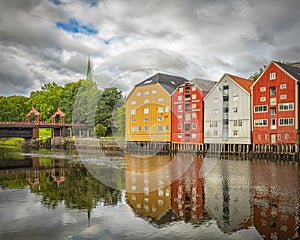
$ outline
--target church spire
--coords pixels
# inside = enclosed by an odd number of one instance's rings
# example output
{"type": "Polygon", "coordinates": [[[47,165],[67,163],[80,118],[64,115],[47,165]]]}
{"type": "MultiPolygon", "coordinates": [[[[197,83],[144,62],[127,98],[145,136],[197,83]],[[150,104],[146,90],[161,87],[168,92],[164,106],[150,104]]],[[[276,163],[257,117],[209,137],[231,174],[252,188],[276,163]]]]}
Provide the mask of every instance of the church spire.
{"type": "Polygon", "coordinates": [[[91,64],[89,54],[88,56],[88,65],[87,69],[86,80],[92,80],[92,75],[91,64]]]}

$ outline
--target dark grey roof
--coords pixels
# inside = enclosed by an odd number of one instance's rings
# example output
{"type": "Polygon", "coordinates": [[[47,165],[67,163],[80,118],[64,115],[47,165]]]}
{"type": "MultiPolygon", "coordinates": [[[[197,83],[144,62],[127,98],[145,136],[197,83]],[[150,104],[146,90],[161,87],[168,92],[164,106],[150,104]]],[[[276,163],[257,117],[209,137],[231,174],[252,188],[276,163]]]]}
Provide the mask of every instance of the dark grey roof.
{"type": "Polygon", "coordinates": [[[298,80],[296,81],[300,81],[300,68],[291,66],[292,65],[288,65],[278,62],[274,62],[287,72],[291,75],[296,79],[298,80]]]}
{"type": "Polygon", "coordinates": [[[196,78],[195,78],[190,81],[190,82],[194,83],[196,85],[204,92],[209,92],[214,86],[217,82],[215,81],[208,80],[196,78]]]}
{"type": "Polygon", "coordinates": [[[179,86],[181,85],[188,80],[182,77],[174,76],[166,74],[160,73],[158,73],[136,85],[134,86],[143,86],[150,85],[158,83],[170,94],[179,86]]]}

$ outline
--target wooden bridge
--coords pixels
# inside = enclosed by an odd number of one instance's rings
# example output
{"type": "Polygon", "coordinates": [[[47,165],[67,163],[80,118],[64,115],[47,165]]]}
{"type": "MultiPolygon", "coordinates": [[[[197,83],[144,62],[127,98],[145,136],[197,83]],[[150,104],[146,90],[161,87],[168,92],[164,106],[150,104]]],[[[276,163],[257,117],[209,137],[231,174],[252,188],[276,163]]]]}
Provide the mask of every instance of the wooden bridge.
{"type": "Polygon", "coordinates": [[[81,137],[89,137],[93,135],[93,130],[94,126],[88,124],[82,123],[65,123],[65,115],[62,111],[58,109],[52,116],[52,123],[40,121],[40,113],[32,107],[26,116],[26,122],[0,122],[0,138],[14,138],[19,137],[27,139],[34,139],[39,138],[39,128],[52,128],[52,137],[65,137],[74,135],[81,137]],[[35,115],[34,120],[31,121],[31,115],[35,115]],[[57,120],[57,116],[59,117],[57,120]]]}

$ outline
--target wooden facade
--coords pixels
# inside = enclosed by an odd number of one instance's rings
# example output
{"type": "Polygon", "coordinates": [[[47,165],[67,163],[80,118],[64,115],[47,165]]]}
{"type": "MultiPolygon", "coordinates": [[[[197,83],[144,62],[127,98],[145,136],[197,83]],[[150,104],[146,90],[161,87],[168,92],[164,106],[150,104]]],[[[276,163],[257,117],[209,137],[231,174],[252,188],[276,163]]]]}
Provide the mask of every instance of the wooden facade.
{"type": "Polygon", "coordinates": [[[204,107],[205,111],[204,118],[204,143],[225,144],[251,144],[251,109],[250,87],[253,83],[253,81],[245,79],[228,74],[224,74],[220,80],[207,95],[204,100],[204,107]]]}
{"type": "Polygon", "coordinates": [[[171,95],[176,88],[184,83],[186,79],[169,75],[159,73],[151,77],[136,85],[130,94],[126,101],[126,121],[125,140],[128,142],[171,142],[171,95]]]}
{"type": "Polygon", "coordinates": [[[176,90],[172,95],[172,143],[198,143],[202,144],[204,137],[204,130],[203,121],[204,115],[203,100],[206,95],[216,82],[211,81],[207,80],[198,79],[194,79],[189,82],[185,82],[183,85],[179,86],[176,90]]]}
{"type": "Polygon", "coordinates": [[[273,61],[272,61],[251,88],[252,94],[252,104],[253,124],[252,139],[254,144],[299,144],[299,91],[300,69],[295,67],[273,61]]]}

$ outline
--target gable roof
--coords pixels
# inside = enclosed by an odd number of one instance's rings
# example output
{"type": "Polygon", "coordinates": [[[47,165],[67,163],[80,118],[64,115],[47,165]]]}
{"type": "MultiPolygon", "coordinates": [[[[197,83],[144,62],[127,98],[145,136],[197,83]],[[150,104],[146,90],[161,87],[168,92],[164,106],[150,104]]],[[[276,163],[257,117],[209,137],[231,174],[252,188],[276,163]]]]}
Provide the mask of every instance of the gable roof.
{"type": "Polygon", "coordinates": [[[182,77],[174,76],[166,74],[161,73],[157,73],[151,77],[135,85],[135,87],[142,86],[150,85],[158,83],[170,94],[179,86],[188,81],[188,80],[182,77]]]}
{"type": "Polygon", "coordinates": [[[254,82],[253,80],[246,79],[239,77],[229,74],[225,74],[227,75],[238,84],[245,90],[249,93],[251,92],[250,88],[254,82]]]}
{"type": "Polygon", "coordinates": [[[190,81],[190,82],[195,84],[196,85],[204,92],[208,92],[214,87],[217,82],[215,81],[208,80],[196,78],[195,78],[190,81]]]}
{"type": "Polygon", "coordinates": [[[288,73],[298,81],[300,81],[300,68],[289,65],[288,65],[278,62],[275,61],[273,62],[281,68],[288,73]]]}

